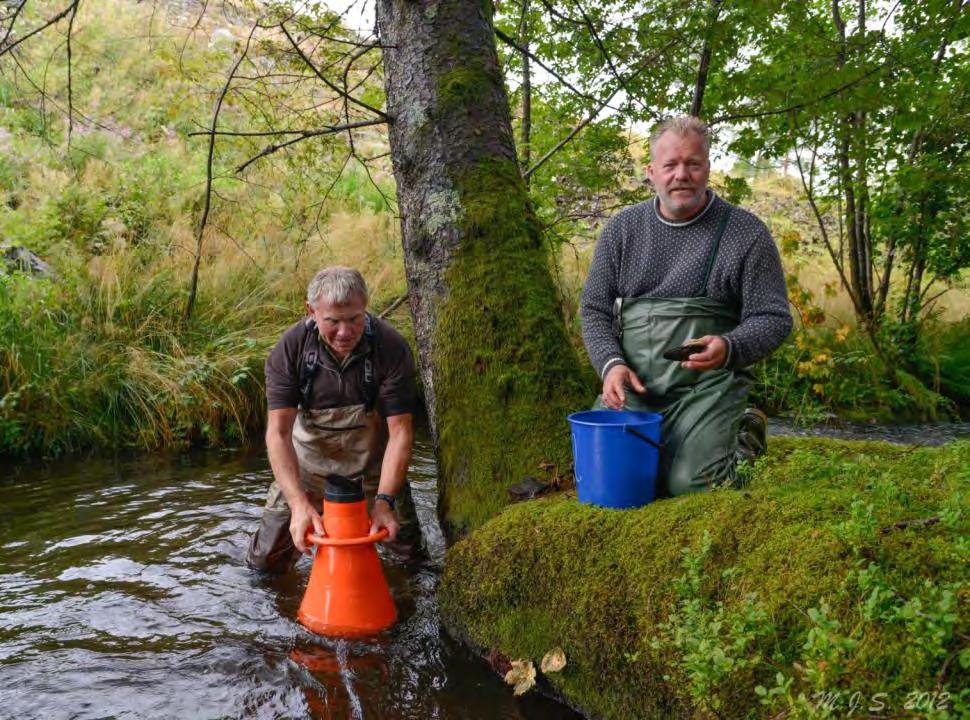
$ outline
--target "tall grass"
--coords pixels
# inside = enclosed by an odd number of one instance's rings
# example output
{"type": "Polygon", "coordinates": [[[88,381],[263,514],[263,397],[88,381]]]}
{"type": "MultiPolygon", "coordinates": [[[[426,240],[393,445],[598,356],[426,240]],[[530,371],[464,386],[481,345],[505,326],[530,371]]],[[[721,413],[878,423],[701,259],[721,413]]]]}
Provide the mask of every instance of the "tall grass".
{"type": "MultiPolygon", "coordinates": [[[[69,148],[65,118],[52,109],[64,104],[66,73],[60,58],[62,38],[54,30],[23,46],[19,62],[0,78],[0,234],[9,244],[30,248],[54,266],[56,278],[41,279],[0,272],[0,454],[53,455],[92,448],[130,446],[149,448],[196,443],[238,442],[260,429],[264,416],[262,368],[267,352],[285,328],[301,315],[306,281],[322,266],[338,262],[359,267],[370,281],[375,309],[406,291],[396,221],[387,199],[394,193],[389,165],[344,163],[346,144],[341,138],[321,138],[299,144],[238,176],[232,169],[261,149],[263,140],[224,138],[217,143],[213,206],[202,244],[199,293],[190,320],[183,319],[205,177],[206,140],[187,135],[208,122],[213,102],[237,51],[231,44],[209,45],[210,34],[223,17],[213,14],[198,24],[167,16],[165,8],[106,0],[95,7],[81,4],[73,35],[73,101],[77,110],[69,148]],[[36,93],[31,81],[42,72],[54,105],[36,93]]],[[[265,82],[257,91],[276,101],[273,118],[254,110],[243,92],[229,93],[220,127],[317,126],[327,121],[298,108],[328,108],[315,86],[265,82]]],[[[370,155],[387,143],[379,131],[370,130],[357,140],[370,155]]]]}
{"type": "Polygon", "coordinates": [[[320,266],[347,261],[361,267],[372,281],[375,307],[380,307],[402,291],[400,259],[387,253],[395,238],[386,217],[364,215],[334,221],[327,242],[305,247],[235,249],[227,241],[216,242],[202,269],[204,280],[192,318],[182,320],[188,263],[175,257],[146,259],[128,250],[97,256],[84,264],[60,266],[57,280],[32,278],[19,274],[0,274],[0,454],[51,456],[90,448],[130,446],[152,448],[198,443],[213,444],[241,442],[261,428],[264,419],[263,366],[267,353],[285,328],[300,317],[306,282],[320,266]],[[358,233],[365,231],[383,243],[361,243],[358,233]]]}
{"type": "MultiPolygon", "coordinates": [[[[197,443],[237,442],[258,431],[264,418],[262,368],[265,356],[284,328],[302,314],[302,290],[316,269],[335,262],[360,267],[372,287],[372,308],[379,310],[406,291],[389,160],[376,161],[367,168],[346,159],[346,140],[333,136],[300,143],[238,175],[232,170],[263,147],[260,140],[229,138],[217,142],[213,205],[202,247],[199,294],[190,320],[183,320],[189,270],[194,259],[205,175],[206,140],[187,135],[205,124],[233,57],[233,46],[208,44],[213,23],[178,25],[161,8],[106,0],[95,7],[81,3],[73,42],[75,128],[68,148],[65,119],[33,89],[33,78],[45,75],[48,95],[63,107],[65,96],[62,38],[52,31],[20,49],[19,65],[0,75],[0,236],[9,244],[29,247],[55,267],[54,280],[0,273],[0,454],[51,455],[103,447],[159,447],[197,443]]],[[[888,383],[852,326],[850,309],[819,249],[805,241],[788,261],[824,319],[819,325],[810,324],[762,366],[756,397],[773,411],[794,409],[807,419],[829,411],[869,417],[930,415],[947,410],[933,391],[967,398],[968,324],[939,324],[924,340],[920,375],[936,378],[930,393],[918,393],[919,383],[888,383]]],[[[242,92],[227,95],[222,128],[319,126],[327,121],[308,112],[330,112],[316,86],[268,82],[257,89],[274,102],[255,111],[242,92]],[[264,117],[268,106],[279,116],[264,117]]],[[[768,180],[756,185],[751,202],[778,237],[791,230],[808,239],[812,228],[795,192],[783,182],[768,180]]],[[[591,240],[581,238],[561,248],[555,268],[575,349],[582,353],[577,305],[592,249],[591,240]]],[[[371,128],[357,137],[357,148],[376,158],[387,148],[383,131],[371,128]]],[[[946,300],[959,310],[970,295],[963,292],[946,300]]],[[[394,318],[408,337],[412,332],[405,312],[394,318]]]]}

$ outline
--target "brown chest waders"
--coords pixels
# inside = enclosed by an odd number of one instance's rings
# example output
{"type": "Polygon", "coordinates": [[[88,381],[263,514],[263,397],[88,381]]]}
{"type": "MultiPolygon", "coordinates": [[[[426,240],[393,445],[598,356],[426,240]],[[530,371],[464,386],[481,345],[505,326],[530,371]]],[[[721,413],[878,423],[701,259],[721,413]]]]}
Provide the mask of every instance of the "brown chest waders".
{"type": "MultiPolygon", "coordinates": [[[[311,367],[301,369],[301,389],[304,399],[293,428],[292,438],[300,469],[302,486],[313,506],[322,511],[325,478],[330,475],[361,479],[370,513],[379,484],[382,462],[388,439],[385,421],[376,409],[376,380],[373,376],[373,350],[375,343],[368,315],[367,335],[371,351],[365,359],[365,403],[326,409],[302,409],[309,405],[313,378],[320,349],[315,325],[308,326],[312,348],[304,353],[303,365],[311,367]]],[[[299,557],[289,531],[291,511],[282,492],[274,479],[269,488],[260,526],[252,537],[247,556],[247,563],[256,569],[278,572],[289,570],[299,557]]],[[[406,482],[397,497],[396,512],[400,525],[398,535],[392,546],[404,556],[415,556],[421,552],[421,532],[409,486],[406,482]]]]}

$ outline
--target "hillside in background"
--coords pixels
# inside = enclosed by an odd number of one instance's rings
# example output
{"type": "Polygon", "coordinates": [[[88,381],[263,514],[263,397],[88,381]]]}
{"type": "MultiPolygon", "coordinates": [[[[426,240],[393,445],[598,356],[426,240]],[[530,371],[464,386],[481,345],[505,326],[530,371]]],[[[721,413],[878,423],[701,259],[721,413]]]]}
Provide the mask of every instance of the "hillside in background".
{"type": "MultiPolygon", "coordinates": [[[[300,316],[305,282],[321,266],[337,262],[360,267],[372,285],[374,310],[381,311],[406,293],[386,132],[380,125],[343,133],[295,136],[339,121],[343,105],[327,88],[299,73],[280,41],[249,42],[243,27],[224,14],[197,15],[179,4],[151,6],[106,0],[96,8],[82,3],[72,34],[71,94],[68,98],[63,27],[18,50],[16,60],[0,66],[0,244],[36,252],[54,271],[48,279],[0,273],[0,453],[56,453],[113,445],[153,446],[239,441],[262,427],[262,359],[283,328],[300,316]],[[237,83],[224,94],[213,155],[210,213],[200,234],[206,195],[209,128],[227,76],[245,48],[247,59],[236,68],[237,83]],[[186,317],[192,267],[199,258],[198,297],[186,317]]],[[[768,173],[746,182],[715,176],[714,186],[766,220],[781,246],[800,323],[793,340],[760,369],[759,400],[773,412],[791,411],[806,422],[833,411],[861,418],[951,417],[970,396],[966,289],[949,292],[935,304],[936,321],[924,344],[925,367],[909,369],[903,383],[869,354],[818,237],[817,226],[794,178],[768,173]]],[[[579,346],[576,304],[599,223],[628,197],[584,191],[582,166],[569,183],[553,168],[536,175],[532,190],[551,242],[557,243],[557,275],[575,344],[579,346]]],[[[619,151],[605,135],[591,138],[609,158],[619,186],[642,190],[642,140],[619,151]]],[[[357,82],[359,97],[379,107],[384,100],[377,55],[371,72],[361,72],[357,82]]],[[[410,320],[401,305],[392,319],[408,333],[410,320]]]]}

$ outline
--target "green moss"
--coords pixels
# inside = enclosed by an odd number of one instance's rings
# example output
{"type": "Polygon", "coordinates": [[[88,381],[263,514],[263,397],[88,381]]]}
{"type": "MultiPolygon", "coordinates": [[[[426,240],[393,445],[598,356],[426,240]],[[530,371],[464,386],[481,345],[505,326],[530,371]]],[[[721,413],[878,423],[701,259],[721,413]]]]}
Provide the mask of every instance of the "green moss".
{"type": "Polygon", "coordinates": [[[772,454],[757,465],[748,490],[707,493],[660,501],[635,511],[615,511],[580,505],[571,494],[512,506],[448,551],[440,596],[447,625],[478,647],[537,662],[545,651],[561,645],[569,661],[566,670],[546,678],[567,700],[597,718],[696,717],[713,707],[731,708],[730,717],[774,716],[788,708],[789,717],[811,717],[813,692],[837,692],[844,703],[856,692],[867,699],[882,692],[887,706],[901,713],[908,692],[944,688],[954,696],[970,682],[966,637],[970,631],[965,611],[970,594],[966,574],[970,442],[954,443],[939,449],[906,448],[874,443],[772,439],[772,454]],[[736,670],[714,683],[699,707],[695,690],[707,667],[689,668],[684,648],[701,633],[696,620],[703,617],[726,640],[700,652],[732,654],[726,639],[753,602],[765,619],[757,633],[753,630],[736,670]],[[697,590],[684,593],[684,547],[698,553],[705,531],[710,537],[710,551],[702,556],[697,590]],[[940,522],[891,529],[896,522],[940,517],[940,522]],[[775,691],[778,672],[790,685],[775,691]],[[764,699],[754,691],[764,685],[764,699]]]}
{"type": "Polygon", "coordinates": [[[547,460],[564,469],[570,458],[569,438],[565,415],[590,403],[592,392],[564,329],[547,254],[514,161],[482,162],[453,180],[461,199],[463,241],[446,276],[448,294],[439,311],[436,332],[436,396],[441,453],[442,505],[447,521],[457,529],[473,529],[495,514],[509,500],[505,488],[525,475],[539,474],[538,465],[547,460]]]}
{"type": "MultiPolygon", "coordinates": [[[[495,70],[490,70],[482,64],[469,61],[464,64],[458,65],[440,76],[438,82],[438,109],[443,112],[451,108],[468,108],[483,98],[489,96],[489,91],[502,81],[495,70]]],[[[464,57],[464,53],[456,57],[464,57]]]]}

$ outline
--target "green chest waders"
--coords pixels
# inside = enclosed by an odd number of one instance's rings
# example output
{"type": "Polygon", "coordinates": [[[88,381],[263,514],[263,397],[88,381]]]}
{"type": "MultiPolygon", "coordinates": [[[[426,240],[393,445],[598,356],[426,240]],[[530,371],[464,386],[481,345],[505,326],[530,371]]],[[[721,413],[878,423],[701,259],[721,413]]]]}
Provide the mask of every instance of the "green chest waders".
{"type": "MultiPolygon", "coordinates": [[[[740,319],[737,311],[726,304],[703,296],[729,216],[729,210],[721,219],[711,246],[704,278],[692,298],[619,298],[614,308],[626,363],[648,388],[646,394],[638,395],[627,389],[624,409],[657,412],[663,414],[662,437],[665,446],[661,453],[657,495],[678,495],[736,481],[735,460],[738,430],[752,377],[749,372],[722,369],[706,371],[689,370],[660,356],[665,349],[707,335],[722,335],[736,328],[740,319]]],[[[594,407],[604,407],[600,396],[594,407]]]]}

